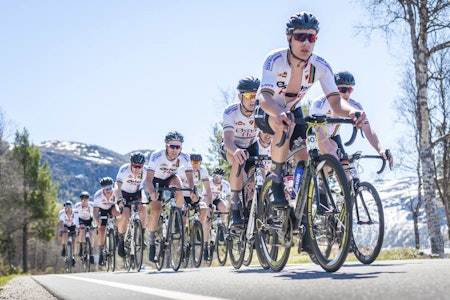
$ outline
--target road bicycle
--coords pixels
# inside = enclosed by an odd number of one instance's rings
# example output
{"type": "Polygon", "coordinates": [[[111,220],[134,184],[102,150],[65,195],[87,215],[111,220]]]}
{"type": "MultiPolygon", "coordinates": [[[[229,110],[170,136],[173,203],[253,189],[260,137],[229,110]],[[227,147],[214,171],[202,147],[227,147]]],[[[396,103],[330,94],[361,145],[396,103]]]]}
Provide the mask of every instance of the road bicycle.
{"type": "MultiPolygon", "coordinates": [[[[353,201],[353,216],[351,249],[358,260],[364,264],[370,264],[375,261],[379,254],[383,243],[384,235],[384,215],[382,203],[376,188],[368,182],[360,181],[359,177],[360,171],[359,164],[359,160],[369,158],[382,160],[382,165],[376,174],[381,174],[384,170],[386,165],[386,161],[383,156],[377,155],[362,155],[362,151],[358,151],[351,155],[344,156],[344,159],[348,159],[349,165],[350,180],[349,185],[353,201]]],[[[386,149],[386,156],[388,160],[390,156],[390,151],[386,149]]]]}
{"type": "Polygon", "coordinates": [[[220,266],[225,266],[228,256],[228,241],[227,243],[228,236],[228,232],[226,224],[222,220],[221,216],[225,214],[226,215],[230,214],[227,212],[216,211],[214,206],[213,208],[209,220],[211,223],[209,239],[208,246],[209,244],[209,259],[206,263],[207,266],[210,266],[214,257],[214,252],[217,257],[220,266]]]}
{"type": "Polygon", "coordinates": [[[204,240],[203,227],[199,219],[199,203],[189,203],[185,202],[183,209],[186,214],[185,236],[186,238],[184,243],[183,252],[183,258],[182,267],[187,268],[192,255],[192,265],[197,268],[201,265],[203,254],[203,248],[204,240]]]}
{"type": "MultiPolygon", "coordinates": [[[[241,200],[239,204],[239,209],[243,222],[243,227],[231,226],[231,222],[229,222],[228,229],[228,245],[230,261],[234,268],[238,269],[243,265],[249,265],[252,260],[254,248],[258,248],[259,244],[255,244],[256,238],[256,228],[255,224],[258,212],[258,206],[263,180],[265,169],[264,161],[272,159],[266,155],[257,155],[251,156],[246,160],[250,162],[254,161],[255,165],[248,171],[248,178],[244,180],[243,187],[241,191],[241,200]]],[[[256,251],[260,265],[267,270],[268,265],[261,251],[256,251]]],[[[240,166],[237,172],[238,177],[241,171],[242,166],[240,166]]]]}
{"type": "MultiPolygon", "coordinates": [[[[300,168],[301,163],[305,164],[301,182],[299,176],[293,188],[285,184],[286,199],[292,204],[281,208],[272,206],[273,197],[272,190],[272,175],[267,176],[262,189],[257,223],[258,241],[260,245],[257,249],[265,259],[271,269],[277,272],[282,270],[288,261],[291,248],[294,244],[294,234],[298,239],[298,252],[307,251],[311,258],[315,261],[327,272],[336,272],[343,264],[347,256],[351,240],[352,220],[352,201],[344,170],[339,162],[334,156],[327,154],[320,155],[316,134],[313,130],[313,126],[323,126],[329,123],[353,123],[352,119],[344,118],[328,118],[324,116],[313,115],[302,118],[295,118],[295,124],[307,124],[307,136],[305,143],[297,140],[294,147],[290,151],[286,161],[284,178],[292,178],[296,167],[300,168]],[[306,162],[300,161],[296,164],[295,156],[306,146],[307,147],[308,157],[306,162]],[[335,192],[330,189],[332,184],[335,192]]],[[[275,146],[281,147],[289,136],[289,129],[275,146]]],[[[356,126],[348,145],[355,140],[357,131],[356,126]]]]}
{"type": "Polygon", "coordinates": [[[80,255],[81,265],[83,272],[90,272],[90,265],[94,263],[94,261],[91,242],[90,241],[90,231],[91,229],[95,229],[97,227],[90,226],[86,226],[84,227],[85,231],[85,241],[81,243],[80,244],[80,249],[81,257],[80,255]]]}
{"type": "Polygon", "coordinates": [[[100,219],[106,219],[107,222],[104,245],[103,254],[107,272],[111,271],[114,272],[116,268],[116,260],[117,242],[118,238],[117,236],[117,232],[115,228],[115,216],[109,214],[106,216],[101,216],[100,219]]]}
{"type": "Polygon", "coordinates": [[[182,213],[181,208],[176,207],[176,202],[175,193],[178,191],[192,191],[196,192],[196,189],[172,187],[161,187],[156,183],[155,190],[157,193],[161,192],[161,199],[162,211],[158,220],[158,229],[155,234],[156,260],[155,264],[158,271],[163,268],[166,254],[170,265],[174,271],[178,271],[183,260],[184,230],[183,231],[182,213]]]}
{"type": "Polygon", "coordinates": [[[143,258],[144,242],[144,237],[142,223],[139,217],[138,206],[141,202],[141,200],[135,200],[127,203],[130,203],[131,214],[129,219],[124,237],[124,265],[126,270],[130,271],[132,269],[136,269],[138,273],[142,267],[143,258]]]}
{"type": "Polygon", "coordinates": [[[67,243],[65,246],[65,251],[64,251],[66,255],[64,257],[64,272],[66,273],[70,273],[72,272],[72,268],[76,266],[74,253],[73,252],[73,243],[72,234],[76,235],[76,231],[67,231],[68,237],[67,243]]]}

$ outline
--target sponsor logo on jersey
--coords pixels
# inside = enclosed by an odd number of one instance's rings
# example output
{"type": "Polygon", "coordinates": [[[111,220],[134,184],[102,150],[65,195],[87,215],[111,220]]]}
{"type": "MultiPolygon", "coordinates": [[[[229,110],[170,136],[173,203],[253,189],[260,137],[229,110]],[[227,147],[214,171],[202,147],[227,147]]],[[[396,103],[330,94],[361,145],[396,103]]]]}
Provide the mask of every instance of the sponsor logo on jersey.
{"type": "Polygon", "coordinates": [[[239,126],[243,126],[246,124],[244,122],[240,121],[236,122],[235,121],[235,125],[239,126]]]}
{"type": "Polygon", "coordinates": [[[230,106],[223,112],[227,115],[231,115],[230,114],[235,111],[239,108],[239,106],[235,104],[230,106]]]}
{"type": "Polygon", "coordinates": [[[320,63],[326,67],[330,72],[332,75],[333,73],[333,72],[331,67],[322,57],[316,56],[316,61],[320,63]]]}
{"type": "Polygon", "coordinates": [[[287,72],[282,72],[284,73],[280,73],[276,76],[280,77],[285,78],[287,77],[287,72]]]}
{"type": "Polygon", "coordinates": [[[270,71],[272,71],[274,63],[277,58],[281,57],[281,53],[279,52],[277,52],[268,57],[264,65],[264,69],[270,71]]]}

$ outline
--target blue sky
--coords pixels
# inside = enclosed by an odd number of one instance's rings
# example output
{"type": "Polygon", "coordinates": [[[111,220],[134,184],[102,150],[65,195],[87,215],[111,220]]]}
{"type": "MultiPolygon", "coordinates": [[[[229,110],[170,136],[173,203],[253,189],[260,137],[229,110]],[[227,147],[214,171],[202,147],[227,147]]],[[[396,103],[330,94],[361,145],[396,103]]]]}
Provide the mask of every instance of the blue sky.
{"type": "MultiPolygon", "coordinates": [[[[16,125],[15,129],[27,128],[34,144],[49,140],[73,141],[99,145],[123,154],[136,149],[153,149],[162,147],[165,134],[171,130],[178,130],[185,135],[184,150],[206,152],[212,125],[221,119],[223,110],[222,91],[233,91],[238,80],[245,75],[261,76],[263,58],[270,50],[287,46],[284,30],[287,19],[293,14],[302,10],[310,11],[319,18],[321,28],[314,52],[327,60],[335,71],[347,69],[356,76],[355,90],[352,96],[363,104],[370,120],[386,148],[395,149],[395,142],[402,134],[398,124],[394,126],[392,102],[401,93],[398,87],[401,64],[380,34],[373,34],[369,42],[364,35],[356,36],[354,26],[361,23],[366,17],[357,1],[265,1],[170,1],[49,1],[0,1],[0,107],[5,117],[16,125]]],[[[357,144],[366,154],[375,154],[365,140],[357,144]]],[[[317,86],[306,96],[313,99],[321,93],[317,86]]]]}

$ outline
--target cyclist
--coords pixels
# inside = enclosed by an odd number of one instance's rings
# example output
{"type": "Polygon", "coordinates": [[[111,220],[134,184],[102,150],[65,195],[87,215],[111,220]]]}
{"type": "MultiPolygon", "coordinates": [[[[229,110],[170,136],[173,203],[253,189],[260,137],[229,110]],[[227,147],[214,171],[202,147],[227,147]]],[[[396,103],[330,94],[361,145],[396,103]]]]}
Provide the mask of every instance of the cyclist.
{"type": "Polygon", "coordinates": [[[99,265],[104,266],[104,258],[103,254],[107,221],[107,216],[110,215],[118,217],[120,216],[120,212],[119,208],[116,204],[116,199],[113,193],[113,179],[110,177],[102,177],[99,182],[101,187],[94,195],[94,217],[95,221],[98,226],[98,237],[99,259],[99,265]],[[100,221],[100,217],[104,217],[100,221]]]}
{"type": "MultiPolygon", "coordinates": [[[[199,220],[202,224],[204,235],[205,244],[203,251],[205,260],[209,259],[208,249],[208,245],[206,241],[209,239],[209,235],[211,224],[208,220],[210,216],[210,209],[212,206],[212,196],[210,184],[210,177],[208,172],[206,168],[201,165],[202,159],[202,155],[197,153],[191,153],[190,156],[195,186],[197,186],[199,190],[203,190],[203,194],[201,200],[199,203],[200,212],[199,213],[199,220]]],[[[182,180],[184,187],[189,187],[185,172],[186,166],[181,166],[178,173],[182,180]]],[[[186,203],[192,203],[188,191],[184,191],[184,198],[186,203]]]]}
{"type": "MultiPolygon", "coordinates": [[[[156,261],[155,256],[156,249],[155,244],[155,234],[158,229],[158,222],[162,207],[160,200],[155,190],[156,183],[161,187],[167,187],[174,186],[180,188],[184,187],[177,173],[180,166],[185,165],[186,167],[185,171],[189,187],[194,189],[194,182],[192,168],[189,155],[181,151],[184,138],[182,134],[176,131],[171,131],[165,135],[165,148],[153,152],[150,157],[147,165],[145,186],[150,204],[150,213],[148,225],[149,235],[149,259],[152,263],[156,261]]],[[[176,191],[176,207],[183,208],[184,198],[182,191],[176,191]]],[[[198,201],[197,195],[192,191],[189,196],[194,203],[198,201]]]]}
{"type": "Polygon", "coordinates": [[[256,101],[256,93],[259,87],[260,83],[259,79],[249,76],[241,79],[237,86],[239,101],[231,104],[226,107],[223,114],[223,136],[222,155],[231,166],[230,176],[231,192],[232,193],[231,200],[232,226],[241,226],[243,222],[239,209],[240,197],[243,181],[247,173],[254,162],[247,162],[248,156],[258,155],[256,147],[253,143],[256,137],[257,131],[254,118],[254,112],[256,101]],[[244,167],[238,176],[237,176],[240,165],[244,167]]]}
{"type": "MultiPolygon", "coordinates": [[[[68,234],[72,235],[72,253],[76,253],[76,230],[75,215],[72,208],[73,204],[72,201],[69,200],[64,203],[64,209],[60,210],[59,215],[60,235],[62,243],[62,250],[61,254],[64,258],[66,255],[66,247],[68,239],[68,234]]],[[[72,258],[72,264],[74,268],[76,265],[76,260],[74,255],[72,258]]]]}
{"type": "MultiPolygon", "coordinates": [[[[334,111],[340,115],[354,118],[357,126],[361,126],[365,119],[365,113],[355,109],[340,98],[337,87],[334,81],[334,76],[331,68],[324,59],[312,53],[319,30],[319,22],[315,16],[307,12],[299,12],[290,17],[286,25],[286,33],[288,48],[272,50],[265,58],[260,89],[258,95],[261,108],[255,117],[258,127],[263,131],[274,134],[275,141],[279,141],[289,128],[290,142],[280,147],[272,146],[271,154],[272,158],[272,189],[274,198],[273,207],[286,207],[290,204],[285,198],[283,179],[283,169],[289,149],[299,137],[304,139],[306,135],[306,125],[296,126],[288,112],[292,112],[294,117],[302,117],[302,113],[300,103],[303,97],[314,83],[319,82],[326,97],[334,111]],[[361,112],[360,117],[356,119],[355,112],[361,112]]],[[[306,159],[308,155],[305,148],[296,159],[306,159]]]]}
{"type": "MultiPolygon", "coordinates": [[[[329,153],[335,155],[338,159],[342,159],[341,155],[346,155],[339,132],[339,124],[327,124],[326,130],[323,128],[316,128],[319,135],[319,140],[322,141],[319,145],[321,153],[329,153]],[[338,156],[338,150],[340,154],[338,156]]],[[[355,81],[354,77],[349,71],[341,71],[334,74],[335,82],[338,88],[341,99],[347,102],[352,106],[360,110],[363,110],[362,105],[357,101],[349,97],[354,89],[355,81]]],[[[389,165],[392,170],[393,164],[393,158],[391,154],[389,158],[386,157],[385,150],[382,146],[374,129],[370,126],[369,121],[361,127],[364,133],[373,148],[382,156],[386,159],[389,159],[389,165]]],[[[320,96],[311,103],[309,114],[325,115],[328,117],[340,117],[334,113],[330,105],[324,96],[320,96]]],[[[343,160],[345,168],[345,157],[343,160]]]]}
{"type": "MultiPolygon", "coordinates": [[[[89,227],[89,235],[90,243],[93,247],[94,243],[94,233],[92,221],[93,221],[94,205],[92,201],[90,201],[90,195],[87,191],[83,191],[80,195],[80,202],[76,203],[74,209],[75,217],[75,221],[79,233],[78,237],[78,241],[80,245],[79,250],[79,256],[82,257],[82,245],[85,241],[85,231],[86,227],[89,227]]],[[[94,264],[94,258],[91,252],[91,255],[89,259],[91,264],[94,264]]]]}
{"type": "MultiPolygon", "coordinates": [[[[115,183],[114,192],[116,199],[119,199],[125,203],[122,212],[122,217],[117,221],[119,235],[118,254],[120,257],[124,257],[124,236],[129,218],[131,214],[131,206],[130,202],[137,200],[142,201],[142,187],[145,181],[145,176],[146,174],[143,169],[145,161],[145,156],[140,152],[133,152],[130,156],[130,162],[121,166],[117,174],[115,183]]],[[[144,231],[147,217],[146,207],[140,202],[138,206],[139,217],[143,226],[144,231]]]]}
{"type": "MultiPolygon", "coordinates": [[[[271,155],[271,147],[273,136],[272,134],[264,132],[260,130],[258,132],[258,137],[255,143],[257,143],[258,151],[259,155],[266,155],[270,157],[271,155]]],[[[264,163],[264,168],[266,172],[270,172],[271,162],[272,161],[268,160],[267,159],[264,163]]]]}
{"type": "MultiPolygon", "coordinates": [[[[215,167],[213,171],[213,175],[210,179],[210,184],[212,196],[213,201],[212,202],[214,205],[220,212],[225,213],[228,211],[228,205],[230,202],[231,196],[231,192],[230,183],[222,178],[225,174],[225,170],[219,167],[215,167]]],[[[222,215],[221,214],[221,218],[224,223],[226,223],[226,214],[222,215]]]]}

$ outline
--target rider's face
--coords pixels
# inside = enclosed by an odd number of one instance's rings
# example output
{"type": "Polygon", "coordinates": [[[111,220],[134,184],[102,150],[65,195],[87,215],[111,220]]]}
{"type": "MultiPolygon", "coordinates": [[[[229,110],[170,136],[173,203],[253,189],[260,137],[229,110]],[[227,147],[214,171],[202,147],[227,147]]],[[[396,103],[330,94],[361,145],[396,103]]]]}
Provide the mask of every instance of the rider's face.
{"type": "Polygon", "coordinates": [[[316,30],[309,28],[311,29],[298,29],[294,30],[293,34],[288,34],[287,37],[289,43],[290,43],[292,51],[296,56],[304,60],[307,60],[312,53],[314,48],[315,42],[310,42],[309,39],[305,39],[304,41],[300,41],[295,39],[294,35],[303,33],[310,34],[316,34],[316,30]]]}

